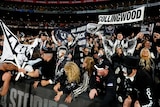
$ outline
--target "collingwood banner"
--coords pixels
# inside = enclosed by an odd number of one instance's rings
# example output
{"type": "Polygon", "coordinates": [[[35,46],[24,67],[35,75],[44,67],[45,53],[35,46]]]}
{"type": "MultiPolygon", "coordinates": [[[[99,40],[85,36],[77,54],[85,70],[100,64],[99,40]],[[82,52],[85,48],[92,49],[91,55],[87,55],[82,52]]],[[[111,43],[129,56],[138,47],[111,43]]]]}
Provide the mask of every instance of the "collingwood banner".
{"type": "Polygon", "coordinates": [[[140,21],[142,21],[144,17],[144,12],[145,8],[144,6],[139,8],[132,10],[116,14],[108,15],[100,15],[98,16],[99,20],[98,24],[119,24],[130,23],[140,21]]]}
{"type": "Polygon", "coordinates": [[[17,66],[19,65],[21,68],[23,64],[26,60],[27,62],[29,58],[30,59],[33,53],[34,47],[35,46],[29,45],[21,44],[18,39],[9,29],[2,21],[3,20],[0,20],[0,24],[3,32],[4,38],[3,48],[3,52],[1,58],[1,62],[9,62],[17,66]]]}

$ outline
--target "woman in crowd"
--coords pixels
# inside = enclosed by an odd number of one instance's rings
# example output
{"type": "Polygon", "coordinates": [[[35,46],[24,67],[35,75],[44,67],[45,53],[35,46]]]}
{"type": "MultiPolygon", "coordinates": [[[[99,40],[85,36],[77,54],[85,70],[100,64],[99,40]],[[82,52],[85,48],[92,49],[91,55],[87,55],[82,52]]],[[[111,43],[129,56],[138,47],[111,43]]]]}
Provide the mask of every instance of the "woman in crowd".
{"type": "Polygon", "coordinates": [[[124,57],[123,49],[121,45],[117,45],[115,51],[115,52],[111,57],[112,62],[114,71],[118,68],[117,67],[121,66],[121,62],[123,57],[124,57]]]}
{"type": "Polygon", "coordinates": [[[67,95],[71,94],[72,91],[76,88],[77,88],[78,84],[80,81],[80,70],[76,63],[72,62],[67,62],[64,67],[65,75],[64,73],[64,78],[62,78],[62,80],[53,87],[55,88],[53,88],[56,93],[56,97],[55,95],[54,99],[56,102],[60,100],[60,99],[63,94],[67,94],[67,95]]]}
{"type": "Polygon", "coordinates": [[[145,40],[143,43],[143,48],[148,48],[151,54],[151,57],[154,58],[155,58],[154,51],[152,48],[152,42],[149,40],[145,40]]]}
{"type": "Polygon", "coordinates": [[[152,79],[153,81],[154,77],[154,72],[155,64],[153,59],[152,59],[150,50],[147,48],[142,48],[140,54],[140,60],[139,64],[142,70],[146,71],[150,76],[152,79]]]}
{"type": "Polygon", "coordinates": [[[68,95],[65,101],[65,102],[70,103],[71,103],[72,99],[76,97],[77,97],[84,92],[86,92],[89,87],[89,81],[91,76],[94,69],[94,66],[95,62],[93,58],[88,56],[86,57],[85,57],[82,67],[83,67],[82,74],[82,78],[81,76],[82,80],[81,79],[82,83],[78,86],[79,87],[74,90],[73,91],[70,95],[68,95]]]}

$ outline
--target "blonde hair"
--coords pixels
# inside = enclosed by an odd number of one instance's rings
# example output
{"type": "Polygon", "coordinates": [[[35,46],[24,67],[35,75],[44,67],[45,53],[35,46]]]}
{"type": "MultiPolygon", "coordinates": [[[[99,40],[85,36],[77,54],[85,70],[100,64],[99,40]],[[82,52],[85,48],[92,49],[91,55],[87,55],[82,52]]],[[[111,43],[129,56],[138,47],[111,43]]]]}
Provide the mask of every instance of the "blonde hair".
{"type": "Polygon", "coordinates": [[[151,53],[149,49],[147,48],[142,48],[140,52],[140,57],[144,59],[150,59],[151,57],[151,53]],[[143,52],[146,51],[148,52],[148,56],[146,57],[143,56],[143,52]]]}
{"type": "Polygon", "coordinates": [[[150,50],[147,48],[142,48],[140,54],[140,60],[139,65],[144,69],[148,70],[149,71],[152,67],[152,60],[150,50]],[[146,51],[148,54],[148,56],[143,56],[143,52],[146,51]]]}
{"type": "Polygon", "coordinates": [[[66,74],[68,82],[70,83],[73,82],[77,82],[77,84],[80,80],[80,70],[77,64],[71,61],[72,62],[67,62],[64,67],[64,70],[66,74]]]}
{"type": "Polygon", "coordinates": [[[92,73],[94,68],[95,62],[93,58],[94,57],[91,57],[87,56],[87,58],[86,56],[84,60],[87,65],[85,68],[85,70],[89,71],[88,72],[88,74],[90,77],[92,73]]]}

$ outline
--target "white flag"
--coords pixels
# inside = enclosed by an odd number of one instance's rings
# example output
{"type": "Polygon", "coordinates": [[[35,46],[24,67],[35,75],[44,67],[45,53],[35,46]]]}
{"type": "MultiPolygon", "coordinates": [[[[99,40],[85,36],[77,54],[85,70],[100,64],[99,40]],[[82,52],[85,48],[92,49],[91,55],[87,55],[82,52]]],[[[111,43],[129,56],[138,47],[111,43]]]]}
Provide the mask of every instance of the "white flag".
{"type": "Polygon", "coordinates": [[[3,52],[1,58],[1,62],[9,62],[17,66],[18,67],[22,67],[23,63],[27,61],[31,58],[32,54],[33,54],[34,46],[30,45],[21,44],[18,39],[9,29],[2,21],[3,20],[0,20],[0,24],[3,32],[4,38],[3,48],[3,52]]]}
{"type": "Polygon", "coordinates": [[[90,23],[88,23],[87,26],[87,32],[93,34],[99,30],[102,26],[102,24],[90,23]]]}

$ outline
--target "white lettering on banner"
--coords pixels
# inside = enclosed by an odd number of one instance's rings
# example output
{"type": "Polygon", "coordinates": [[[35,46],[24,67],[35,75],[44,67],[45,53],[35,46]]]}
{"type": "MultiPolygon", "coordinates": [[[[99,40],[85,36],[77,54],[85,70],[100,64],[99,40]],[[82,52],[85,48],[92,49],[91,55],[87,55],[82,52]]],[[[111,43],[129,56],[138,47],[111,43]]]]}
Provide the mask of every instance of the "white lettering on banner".
{"type": "Polygon", "coordinates": [[[99,20],[98,24],[117,24],[130,23],[140,21],[142,21],[144,16],[144,11],[145,7],[144,6],[139,8],[132,10],[116,14],[108,15],[100,15],[98,16],[99,20]]]}
{"type": "Polygon", "coordinates": [[[15,52],[20,53],[24,53],[28,51],[29,51],[29,47],[25,47],[25,46],[20,44],[17,42],[15,42],[16,40],[17,39],[12,36],[9,36],[8,38],[11,44],[11,45],[15,52]]]}
{"type": "Polygon", "coordinates": [[[86,25],[84,26],[79,27],[72,29],[71,28],[71,33],[75,33],[79,32],[86,31],[87,26],[86,25]]]}
{"type": "Polygon", "coordinates": [[[76,28],[72,29],[71,28],[71,33],[72,33],[76,32],[76,28]]]}
{"type": "MultiPolygon", "coordinates": [[[[24,95],[23,107],[27,107],[27,102],[29,95],[30,94],[26,93],[24,95]]],[[[31,102],[33,99],[33,97],[31,97],[30,100],[31,102]]]]}
{"type": "Polygon", "coordinates": [[[78,33],[74,35],[77,36],[79,37],[77,38],[84,38],[85,36],[85,32],[81,32],[83,33],[78,33]]]}
{"type": "Polygon", "coordinates": [[[77,37],[78,37],[79,40],[78,45],[82,45],[86,44],[86,40],[84,39],[85,37],[85,32],[80,32],[82,33],[73,34],[77,37]]]}
{"type": "Polygon", "coordinates": [[[78,44],[78,45],[82,46],[86,45],[86,34],[85,36],[87,26],[85,25],[86,26],[82,26],[77,28],[71,29],[71,34],[72,32],[75,36],[76,38],[77,36],[78,44]]]}
{"type": "Polygon", "coordinates": [[[12,49],[17,53],[17,58],[19,59],[19,63],[22,64],[24,60],[25,61],[27,60],[26,53],[27,55],[30,49],[29,48],[29,47],[22,45],[17,42],[16,43],[16,38],[12,37],[14,36],[9,36],[8,39],[10,41],[12,49]],[[24,55],[24,53],[25,53],[25,54],[24,55]]]}
{"type": "Polygon", "coordinates": [[[33,107],[42,107],[42,100],[39,96],[35,96],[34,99],[34,103],[33,107]]]}
{"type": "MultiPolygon", "coordinates": [[[[77,32],[84,31],[86,30],[86,26],[82,26],[77,28],[77,32]]],[[[73,32],[72,31],[72,33],[73,33],[73,32]]]]}
{"type": "MultiPolygon", "coordinates": [[[[29,93],[26,93],[20,90],[14,89],[16,88],[12,88],[10,89],[9,100],[9,107],[28,107],[28,101],[29,93]]],[[[46,99],[36,95],[31,94],[30,99],[30,107],[68,107],[67,105],[63,104],[59,104],[56,102],[52,100],[46,99]]],[[[6,107],[6,103],[8,103],[6,96],[7,97],[6,95],[3,99],[3,102],[5,106],[3,107],[6,107]]]]}
{"type": "Polygon", "coordinates": [[[16,107],[16,103],[15,99],[17,98],[17,90],[15,89],[11,89],[10,98],[11,104],[9,104],[9,107],[16,107]]]}
{"type": "Polygon", "coordinates": [[[17,92],[18,96],[18,104],[17,102],[18,106],[16,107],[22,107],[23,102],[22,101],[23,95],[24,97],[24,92],[18,90],[18,94],[17,92]]]}

